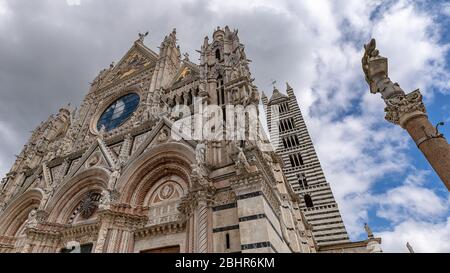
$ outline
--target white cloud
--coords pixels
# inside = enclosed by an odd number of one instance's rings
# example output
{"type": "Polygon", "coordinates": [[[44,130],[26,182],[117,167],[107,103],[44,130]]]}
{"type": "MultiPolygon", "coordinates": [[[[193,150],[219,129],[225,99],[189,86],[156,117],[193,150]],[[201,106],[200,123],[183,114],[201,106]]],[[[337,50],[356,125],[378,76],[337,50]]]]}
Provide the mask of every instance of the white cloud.
{"type": "Polygon", "coordinates": [[[426,219],[430,220],[437,217],[445,215],[448,213],[448,207],[447,200],[441,198],[432,190],[422,187],[414,185],[408,185],[406,184],[399,187],[389,190],[384,194],[376,196],[377,202],[381,207],[377,211],[377,216],[387,219],[394,223],[396,223],[410,219],[426,219]]]}
{"type": "Polygon", "coordinates": [[[72,6],[77,6],[81,5],[81,0],[66,0],[67,5],[72,6]]]}
{"type": "Polygon", "coordinates": [[[440,223],[413,221],[415,220],[410,220],[403,222],[390,231],[381,232],[376,235],[382,237],[382,247],[385,252],[407,252],[406,242],[409,242],[412,246],[415,252],[450,252],[450,217],[440,223]]]}

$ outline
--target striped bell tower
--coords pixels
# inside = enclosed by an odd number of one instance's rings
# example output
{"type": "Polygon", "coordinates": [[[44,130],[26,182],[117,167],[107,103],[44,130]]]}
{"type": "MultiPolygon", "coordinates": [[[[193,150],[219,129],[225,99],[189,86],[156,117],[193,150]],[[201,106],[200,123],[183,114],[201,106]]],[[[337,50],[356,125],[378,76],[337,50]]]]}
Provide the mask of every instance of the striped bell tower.
{"type": "Polygon", "coordinates": [[[287,95],[283,94],[274,87],[273,94],[269,101],[263,93],[262,100],[266,114],[269,132],[271,141],[277,152],[283,159],[284,165],[283,171],[288,181],[296,192],[302,199],[301,208],[308,222],[312,225],[314,238],[319,246],[332,244],[349,242],[348,235],[341,217],[340,213],[329,184],[326,180],[321,166],[295,96],[292,88],[287,83],[287,95]]]}

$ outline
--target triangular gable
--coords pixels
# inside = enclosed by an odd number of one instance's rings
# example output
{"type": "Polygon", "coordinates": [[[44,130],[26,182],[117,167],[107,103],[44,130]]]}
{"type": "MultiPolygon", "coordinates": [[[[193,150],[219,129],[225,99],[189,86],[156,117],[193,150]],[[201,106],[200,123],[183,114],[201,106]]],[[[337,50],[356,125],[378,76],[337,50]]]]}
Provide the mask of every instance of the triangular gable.
{"type": "MultiPolygon", "coordinates": [[[[142,154],[144,153],[150,148],[158,144],[166,142],[162,136],[162,132],[166,129],[168,137],[170,133],[171,134],[171,129],[173,124],[170,120],[163,116],[161,119],[153,128],[147,135],[146,137],[140,144],[133,153],[128,161],[128,164],[133,161],[142,154]]],[[[174,133],[181,139],[180,142],[184,143],[190,146],[195,149],[197,142],[192,140],[188,140],[187,141],[188,137],[180,133],[176,132],[172,132],[174,133]]]]}
{"type": "Polygon", "coordinates": [[[183,62],[181,66],[172,81],[169,85],[169,88],[176,86],[175,87],[182,85],[182,84],[199,78],[199,69],[197,65],[189,61],[183,61],[183,62]]]}
{"type": "Polygon", "coordinates": [[[126,78],[126,77],[142,70],[154,64],[158,58],[158,55],[150,49],[141,43],[135,42],[129,50],[105,77],[105,79],[100,87],[101,88],[110,84],[116,81],[126,78]]]}
{"type": "Polygon", "coordinates": [[[89,166],[102,165],[106,167],[113,168],[117,158],[114,157],[114,155],[104,143],[102,145],[102,140],[97,139],[76,163],[71,167],[67,176],[68,178],[72,177],[81,172],[89,168],[89,166]]]}

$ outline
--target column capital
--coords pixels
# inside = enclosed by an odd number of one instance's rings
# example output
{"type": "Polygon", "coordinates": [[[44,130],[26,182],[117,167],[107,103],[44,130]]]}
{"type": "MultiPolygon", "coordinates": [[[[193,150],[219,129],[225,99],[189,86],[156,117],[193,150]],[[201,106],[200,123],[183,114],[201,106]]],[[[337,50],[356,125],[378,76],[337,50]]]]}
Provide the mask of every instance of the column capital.
{"type": "Polygon", "coordinates": [[[215,189],[212,186],[206,185],[194,189],[190,189],[188,193],[182,198],[180,203],[178,209],[183,215],[185,220],[189,218],[198,206],[204,206],[208,207],[212,205],[214,201],[213,197],[215,193],[215,189]]]}
{"type": "Polygon", "coordinates": [[[422,100],[422,95],[418,89],[408,94],[402,94],[389,98],[385,100],[386,104],[385,111],[386,114],[385,119],[392,123],[402,126],[404,128],[406,123],[412,118],[414,117],[426,115],[426,110],[422,100]]]}

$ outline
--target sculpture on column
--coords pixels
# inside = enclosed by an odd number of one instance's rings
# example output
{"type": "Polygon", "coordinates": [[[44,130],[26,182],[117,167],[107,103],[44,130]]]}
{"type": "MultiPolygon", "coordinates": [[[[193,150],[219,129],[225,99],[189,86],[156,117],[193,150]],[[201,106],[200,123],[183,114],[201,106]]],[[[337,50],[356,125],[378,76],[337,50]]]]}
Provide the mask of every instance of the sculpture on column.
{"type": "Polygon", "coordinates": [[[379,55],[379,51],[376,48],[376,42],[373,38],[369,43],[363,46],[365,50],[362,60],[362,69],[365,75],[365,78],[370,87],[371,93],[381,93],[382,97],[386,104],[385,110],[386,114],[385,118],[390,122],[399,125],[407,131],[425,156],[433,168],[450,191],[450,146],[445,139],[443,135],[439,133],[438,126],[443,124],[441,121],[437,126],[433,126],[428,119],[425,107],[422,101],[422,95],[418,89],[406,95],[397,83],[393,83],[388,76],[388,59],[379,55]]]}

